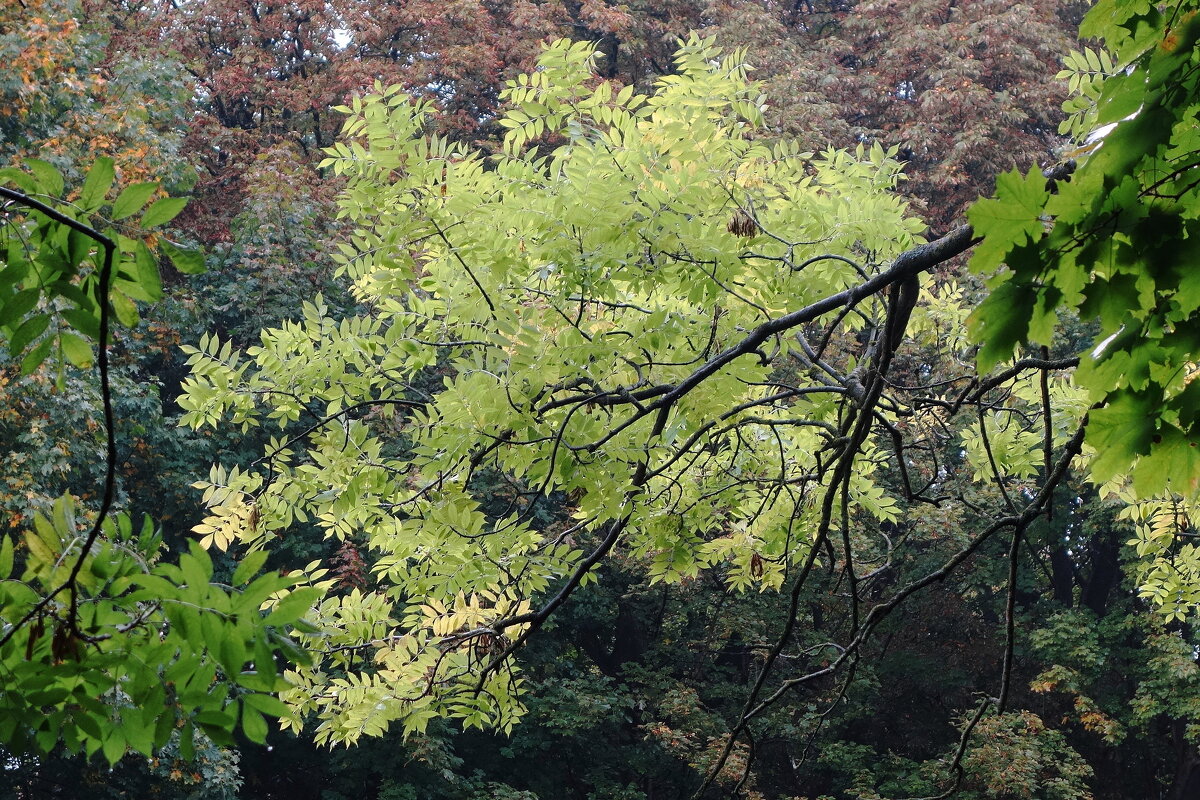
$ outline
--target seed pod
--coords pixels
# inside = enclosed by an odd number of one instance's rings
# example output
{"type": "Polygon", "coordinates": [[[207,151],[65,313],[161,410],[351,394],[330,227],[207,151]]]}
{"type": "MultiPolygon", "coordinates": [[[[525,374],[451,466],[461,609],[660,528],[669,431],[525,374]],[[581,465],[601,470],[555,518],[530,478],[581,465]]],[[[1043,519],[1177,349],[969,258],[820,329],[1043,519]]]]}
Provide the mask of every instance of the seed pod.
{"type": "Polygon", "coordinates": [[[751,238],[759,233],[759,227],[753,218],[742,209],[738,209],[733,214],[727,226],[727,230],[733,235],[744,238],[751,238]]]}
{"type": "Polygon", "coordinates": [[[44,622],[42,616],[38,615],[35,619],[30,629],[29,637],[26,643],[26,648],[25,657],[27,661],[32,659],[35,645],[44,633],[44,622]]]}

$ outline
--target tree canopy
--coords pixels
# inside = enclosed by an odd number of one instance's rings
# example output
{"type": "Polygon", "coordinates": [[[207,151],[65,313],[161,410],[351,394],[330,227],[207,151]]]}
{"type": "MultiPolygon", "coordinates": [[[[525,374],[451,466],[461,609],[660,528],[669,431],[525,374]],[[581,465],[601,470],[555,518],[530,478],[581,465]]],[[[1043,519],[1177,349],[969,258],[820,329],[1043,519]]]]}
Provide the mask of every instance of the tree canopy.
{"type": "MultiPolygon", "coordinates": [[[[375,797],[574,797],[1124,797],[1112,774],[1182,799],[1200,784],[1195,617],[1200,571],[1190,532],[1200,484],[1192,396],[1194,319],[1186,260],[1193,222],[1197,27],[1191,6],[1112,1],[1094,5],[1080,31],[1105,45],[1070,54],[1055,78],[1072,5],[1036,4],[1027,23],[1008,5],[750,4],[515,4],[404,4],[376,9],[202,4],[138,8],[89,41],[112,52],[149,43],[188,68],[195,97],[159,92],[161,120],[191,118],[184,139],[158,128],[155,151],[200,167],[192,211],[125,159],[130,134],[103,99],[111,82],[18,92],[5,183],[0,307],[14,410],[66,392],[90,427],[96,460],[66,447],[42,453],[72,422],[55,410],[20,435],[17,413],[0,417],[4,447],[17,456],[0,497],[28,532],[0,546],[2,746],[37,754],[4,769],[44,781],[54,760],[141,752],[155,760],[112,785],[151,785],[164,758],[176,792],[197,755],[196,791],[236,797],[236,734],[280,748],[358,744],[329,775],[373,774],[375,797]],[[82,106],[114,135],[90,148],[39,129],[54,104],[82,106]],[[146,488],[190,481],[200,499],[155,506],[146,488]],[[756,83],[746,46],[774,37],[781,45],[756,83]],[[769,95],[820,75],[845,77],[838,91],[769,95]],[[539,777],[517,767],[551,748],[574,753],[539,777]],[[364,757],[382,736],[422,767],[364,757]],[[688,34],[667,66],[660,35],[696,26],[724,35],[688,34]],[[28,155],[49,140],[88,171],[28,155]],[[596,41],[553,40],[532,63],[535,40],[569,27],[596,41]],[[955,216],[1000,168],[992,197],[955,216]],[[1057,141],[1057,79],[1070,89],[1057,141]],[[779,53],[813,56],[790,72],[779,53]],[[908,37],[880,24],[902,15],[908,37]]],[[[51,72],[83,27],[29,19],[6,33],[51,72]]],[[[248,797],[273,797],[271,760],[244,745],[248,797]]],[[[122,76],[117,63],[84,50],[76,58],[122,76]]],[[[189,167],[175,166],[166,190],[187,189],[189,167]]]]}

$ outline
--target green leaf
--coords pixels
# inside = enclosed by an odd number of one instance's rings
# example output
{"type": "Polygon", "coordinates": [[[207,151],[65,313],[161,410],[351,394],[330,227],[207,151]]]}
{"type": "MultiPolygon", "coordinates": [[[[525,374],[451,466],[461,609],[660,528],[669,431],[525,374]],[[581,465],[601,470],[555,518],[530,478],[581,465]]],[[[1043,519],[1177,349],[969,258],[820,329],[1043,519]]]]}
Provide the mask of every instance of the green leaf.
{"type": "Polygon", "coordinates": [[[1107,405],[1090,413],[1087,439],[1097,451],[1097,456],[1092,465],[1092,472],[1098,482],[1108,481],[1119,472],[1128,469],[1137,457],[1148,452],[1156,432],[1156,404],[1151,393],[1122,390],[1111,395],[1107,405]]]}
{"type": "Polygon", "coordinates": [[[162,299],[162,284],[157,260],[145,242],[139,242],[134,252],[138,286],[144,291],[148,302],[156,302],[162,299]]]}
{"type": "Polygon", "coordinates": [[[78,205],[86,215],[100,208],[103,204],[106,196],[112,185],[115,175],[114,162],[112,158],[102,156],[97,158],[89,170],[82,187],[78,205]]]}
{"type": "Polygon", "coordinates": [[[154,747],[159,748],[164,747],[169,740],[171,734],[175,728],[175,714],[165,711],[157,717],[154,732],[154,747]]]}
{"type": "Polygon", "coordinates": [[[69,332],[62,332],[59,337],[64,356],[74,365],[81,368],[90,368],[93,362],[93,350],[91,344],[80,337],[69,332]]]}
{"type": "Polygon", "coordinates": [[[64,187],[64,181],[60,172],[49,162],[35,158],[27,158],[22,161],[33,173],[36,180],[38,192],[48,195],[54,198],[58,198],[62,195],[64,187]]]}
{"type": "Polygon", "coordinates": [[[211,727],[221,730],[227,731],[233,728],[235,721],[233,717],[228,713],[224,711],[214,710],[205,710],[196,714],[193,718],[196,723],[203,726],[207,729],[211,727]]]}
{"type": "Polygon", "coordinates": [[[311,587],[307,587],[294,590],[280,601],[266,618],[267,625],[282,626],[294,622],[306,613],[322,594],[321,590],[311,587]]]}
{"type": "Polygon", "coordinates": [[[160,184],[155,182],[133,184],[125,188],[119,195],[113,205],[111,219],[116,222],[133,215],[139,211],[158,188],[160,184]]]}
{"type": "Polygon", "coordinates": [[[237,632],[227,629],[219,644],[218,650],[223,668],[228,675],[238,674],[247,660],[247,650],[244,642],[237,632]]]}
{"type": "Polygon", "coordinates": [[[46,330],[51,320],[50,315],[38,314],[27,318],[13,334],[8,345],[8,349],[11,356],[16,357],[34,340],[46,330]]]}
{"type": "Polygon", "coordinates": [[[99,341],[99,320],[94,313],[79,308],[63,310],[60,315],[74,328],[92,341],[99,341]]]}
{"type": "Polygon", "coordinates": [[[1161,496],[1164,492],[1171,491],[1184,495],[1191,495],[1200,485],[1200,448],[1195,440],[1190,440],[1178,429],[1170,426],[1158,436],[1157,441],[1153,441],[1149,453],[1139,458],[1132,472],[1134,490],[1139,497],[1161,496]]]}
{"type": "Polygon", "coordinates": [[[102,749],[102,753],[111,766],[116,764],[124,755],[126,750],[126,741],[124,733],[120,729],[114,728],[110,728],[107,732],[107,737],[103,740],[102,749]]]}
{"type": "Polygon", "coordinates": [[[67,299],[80,308],[92,311],[95,307],[92,297],[77,285],[65,280],[60,280],[55,282],[48,287],[48,293],[67,299]]]}
{"type": "Polygon", "coordinates": [[[192,720],[188,720],[180,731],[179,746],[180,755],[184,761],[192,761],[195,757],[194,741],[195,731],[192,720]]]}
{"type": "Polygon", "coordinates": [[[3,540],[0,544],[0,580],[5,580],[11,575],[14,564],[14,548],[12,536],[7,535],[3,535],[3,540]]]}
{"type": "Polygon", "coordinates": [[[206,265],[203,253],[199,250],[184,250],[167,241],[163,240],[160,244],[161,249],[166,253],[178,271],[185,274],[199,274],[206,271],[206,265]]]}
{"type": "Polygon", "coordinates": [[[292,713],[288,706],[276,697],[268,694],[256,693],[248,693],[241,698],[244,705],[250,706],[268,716],[276,718],[285,718],[290,717],[292,713]]]}
{"type": "Polygon", "coordinates": [[[27,375],[32,374],[45,360],[49,354],[54,341],[50,338],[46,338],[40,342],[21,360],[21,375],[27,375]]]}
{"type": "Polygon", "coordinates": [[[18,292],[9,299],[0,310],[0,324],[10,326],[17,324],[24,318],[27,313],[35,307],[42,294],[37,288],[28,288],[18,292]]]}
{"type": "Polygon", "coordinates": [[[141,218],[140,224],[143,229],[150,229],[165,224],[176,217],[187,204],[188,198],[172,197],[158,200],[149,207],[141,218]]]}
{"type": "Polygon", "coordinates": [[[1015,347],[1027,339],[1031,313],[1037,292],[1028,286],[1009,281],[998,287],[973,311],[968,320],[968,328],[974,341],[983,342],[977,355],[977,363],[981,373],[986,373],[998,364],[1011,358],[1015,347]]]}
{"type": "Polygon", "coordinates": [[[126,295],[119,291],[115,290],[110,293],[110,299],[111,307],[116,317],[120,324],[126,327],[131,328],[137,325],[139,318],[137,308],[133,301],[126,295]]]}
{"type": "Polygon", "coordinates": [[[14,167],[5,167],[0,169],[0,184],[10,182],[18,187],[23,193],[28,194],[33,193],[37,191],[37,183],[32,176],[25,172],[14,167]]]}
{"type": "Polygon", "coordinates": [[[267,724],[261,713],[243,702],[242,709],[242,729],[246,737],[251,741],[260,745],[265,743],[268,730],[267,724]]]}
{"type": "Polygon", "coordinates": [[[989,270],[999,265],[1012,247],[1036,241],[1043,235],[1044,227],[1040,218],[1049,197],[1045,178],[1035,166],[1024,176],[1015,170],[1000,175],[997,179],[995,198],[977,201],[968,211],[968,217],[978,235],[984,237],[971,260],[972,269],[980,272],[989,270]]]}
{"type": "Polygon", "coordinates": [[[248,554],[241,562],[235,570],[232,577],[232,582],[234,586],[240,586],[244,584],[260,571],[268,556],[267,552],[263,550],[259,550],[248,554]]]}

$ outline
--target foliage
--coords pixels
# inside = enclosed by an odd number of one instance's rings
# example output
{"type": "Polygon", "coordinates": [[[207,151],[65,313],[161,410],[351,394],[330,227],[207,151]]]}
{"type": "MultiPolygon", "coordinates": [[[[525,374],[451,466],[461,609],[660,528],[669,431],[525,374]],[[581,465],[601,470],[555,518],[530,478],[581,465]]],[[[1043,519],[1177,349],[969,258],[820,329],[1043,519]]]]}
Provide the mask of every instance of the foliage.
{"type": "MultiPolygon", "coordinates": [[[[132,327],[139,319],[135,301],[154,302],[163,296],[157,256],[151,250],[151,230],[172,220],[187,201],[183,198],[159,198],[150,202],[159,188],[157,183],[138,183],[125,188],[107,205],[115,174],[113,159],[99,158],[69,206],[59,199],[64,191],[64,179],[49,162],[28,159],[29,173],[8,166],[0,175],[0,180],[17,185],[19,191],[5,189],[6,213],[4,233],[4,266],[0,274],[0,323],[5,327],[9,357],[20,358],[21,371],[28,375],[52,354],[60,368],[68,362],[80,368],[93,364],[92,340],[99,340],[105,304],[95,298],[106,296],[117,321],[132,327]],[[93,226],[92,217],[108,206],[109,222],[124,222],[119,229],[100,234],[93,226]],[[33,196],[50,200],[51,206],[40,201],[26,221],[16,216],[33,196]],[[65,207],[72,224],[54,216],[54,205],[65,207]],[[137,223],[129,220],[142,211],[137,223]]],[[[161,239],[159,247],[181,271],[194,272],[204,267],[201,256],[161,239]]]]}
{"type": "Polygon", "coordinates": [[[106,10],[119,17],[129,16],[127,10],[74,0],[31,0],[4,4],[0,11],[0,53],[7,67],[0,81],[0,158],[7,161],[23,157],[37,157],[52,162],[73,181],[81,177],[74,171],[103,157],[112,158],[124,184],[160,181],[173,188],[185,188],[196,176],[180,162],[182,116],[179,112],[187,88],[176,63],[168,59],[152,59],[132,51],[117,53],[112,31],[122,21],[109,19],[106,10]]]}
{"type": "MultiPolygon", "coordinates": [[[[741,338],[741,331],[859,280],[851,254],[882,260],[915,240],[898,200],[883,193],[899,171],[882,150],[811,158],[783,144],[770,148],[747,140],[759,116],[757,92],[746,82],[738,53],[719,60],[714,46],[694,38],[679,54],[679,75],[665,80],[654,97],[587,84],[593,50],[560,42],[543,55],[539,71],[510,84],[505,153],[490,170],[464,148],[421,134],[429,108],[393,90],[353,103],[347,130],[367,141],[336,145],[330,167],[350,179],[342,210],[359,226],[342,259],[371,315],[334,322],[319,301],[305,308],[304,321],[271,331],[245,357],[210,336],[192,353],[193,375],[180,402],[190,425],[215,424],[224,414],[243,426],[315,415],[310,437],[271,442],[265,452],[266,473],[217,467],[206,484],[213,515],[198,529],[220,546],[235,540],[257,547],[294,520],[314,519],[334,538],[364,531],[377,554],[374,571],[395,588],[386,593],[330,597],[320,607],[329,662],[287,696],[301,709],[320,713],[319,740],[352,741],[396,721],[416,732],[435,714],[509,727],[521,713],[514,667],[495,660],[533,619],[528,596],[573,573],[582,581],[591,565],[571,540],[581,530],[611,541],[625,530],[625,547],[649,561],[653,580],[681,580],[707,564],[725,566],[734,585],[770,588],[810,552],[802,530],[817,508],[776,486],[726,481],[728,473],[760,473],[781,446],[803,464],[822,445],[818,430],[835,428],[837,408],[799,390],[797,407],[776,404],[767,356],[732,363],[672,409],[653,400],[741,338]],[[492,470],[505,477],[510,508],[488,513],[472,493],[477,478],[492,470]],[[572,495],[570,519],[549,530],[530,526],[533,509],[558,494],[572,495]],[[553,135],[566,140],[549,158],[521,147],[528,139],[553,135]],[[364,649],[380,669],[373,674],[350,669],[364,649]],[[729,450],[713,432],[738,431],[739,447],[729,450]],[[714,456],[711,464],[682,460],[692,447],[714,456]],[[333,668],[336,699],[316,689],[333,668]],[[389,428],[403,433],[401,451],[379,436],[389,428]],[[667,494],[677,514],[665,517],[660,503],[667,494]],[[802,407],[807,424],[787,422],[802,407]]],[[[871,484],[868,455],[853,482],[856,504],[886,520],[894,504],[871,484]]]]}
{"type": "MultiPolygon", "coordinates": [[[[1189,263],[1199,197],[1192,175],[1196,154],[1197,42],[1200,30],[1191,2],[1172,3],[1161,12],[1154,3],[1097,3],[1083,23],[1082,33],[1104,38],[1112,56],[1083,58],[1091,70],[1076,81],[1082,98],[1071,130],[1094,130],[1075,176],[1051,193],[1038,173],[1002,175],[995,199],[979,202],[969,215],[983,241],[971,262],[977,271],[990,272],[1002,262],[1009,267],[990,280],[991,294],[972,316],[973,336],[983,344],[978,359],[985,370],[1010,356],[1017,345],[1052,343],[1061,310],[1098,322],[1095,338],[1083,353],[1074,380],[1097,406],[1090,414],[1088,441],[1096,450],[1090,466],[1095,480],[1115,492],[1127,481],[1126,501],[1193,497],[1200,485],[1200,462],[1197,457],[1195,358],[1200,308],[1189,263]]],[[[1143,557],[1142,592],[1173,617],[1183,617],[1195,605],[1190,580],[1200,569],[1197,552],[1177,525],[1171,532],[1159,525],[1166,517],[1154,509],[1131,512],[1154,530],[1140,535],[1136,546],[1143,557]]]]}
{"type": "Polygon", "coordinates": [[[994,800],[1090,800],[1086,782],[1092,771],[1066,743],[1061,733],[1048,728],[1038,716],[1029,711],[993,717],[979,724],[976,737],[964,760],[964,767],[975,778],[970,782],[976,785],[962,794],[967,798],[986,798],[994,800]]]}
{"type": "MultiPolygon", "coordinates": [[[[117,452],[113,507],[152,512],[171,550],[200,515],[182,489],[216,461],[203,486],[210,509],[198,532],[214,559],[211,583],[227,593],[235,549],[247,543],[324,592],[325,636],[299,631],[324,668],[292,698],[336,688],[372,734],[404,711],[402,700],[428,688],[429,708],[485,724],[471,695],[480,677],[515,676],[524,723],[502,735],[432,719],[330,754],[307,733],[268,732],[269,749],[241,742],[242,798],[689,798],[707,770],[713,792],[757,798],[1042,794],[1192,797],[1196,788],[1194,628],[1153,617],[1124,579],[1143,571],[1143,592],[1171,612],[1190,611],[1190,497],[1137,497],[1127,485],[1104,497],[1068,468],[1091,397],[1069,381],[1075,353],[1096,346],[1093,323],[1060,315],[1052,340],[990,376],[974,373],[964,324],[978,288],[937,265],[969,244],[969,231],[914,249],[890,191],[900,189],[940,228],[1001,169],[1051,159],[1061,86],[1053,78],[1079,3],[672,2],[149,3],[88,0],[87,6],[31,1],[0,15],[0,45],[18,67],[0,86],[16,116],[0,127],[5,153],[44,154],[77,185],[76,165],[111,155],[119,182],[159,180],[176,192],[198,167],[202,183],[171,234],[208,246],[207,275],[164,274],[164,299],[114,336],[110,374],[117,452]],[[697,27],[752,50],[762,89],[698,61],[680,88],[669,54],[675,37],[697,27]],[[172,345],[202,338],[192,390],[232,405],[184,410],[250,424],[170,430],[183,365],[172,345]],[[330,164],[315,165],[342,120],[330,107],[379,78],[425,100],[419,121],[393,94],[357,105],[360,128],[330,164]],[[535,56],[540,37],[592,38],[602,59],[575,53],[499,93],[535,56]],[[908,180],[875,153],[810,156],[800,151],[873,142],[897,146],[908,180]],[[703,107],[722,98],[732,103],[707,139],[703,107]],[[424,652],[407,665],[394,645],[424,636],[424,652]],[[699,123],[701,146],[669,125],[699,123]],[[912,279],[931,268],[909,317],[912,279]],[[340,221],[332,198],[349,181],[340,221]],[[761,114],[764,92],[783,102],[761,114]],[[652,416],[669,408],[658,439],[652,416]],[[421,655],[441,660],[420,676],[421,655]]],[[[3,360],[0,496],[13,529],[54,514],[54,497],[70,491],[81,519],[93,519],[106,467],[101,382],[68,362],[25,375],[3,360]]],[[[5,758],[23,797],[57,783],[60,795],[230,796],[238,753],[199,741],[191,768],[169,742],[152,763],[56,753],[5,758]]],[[[1084,140],[1119,58],[1091,45],[1065,62],[1073,96],[1062,130],[1084,140]]],[[[1021,189],[1050,199],[1036,174],[1021,189]]],[[[119,719],[124,694],[103,697],[119,719]]]]}
{"type": "Polygon", "coordinates": [[[116,442],[108,364],[111,315],[128,326],[139,321],[134,300],[155,300],[161,293],[157,256],[149,248],[153,241],[183,270],[203,267],[199,256],[151,233],[178,213],[186,200],[154,197],[158,184],[133,184],[109,200],[114,174],[113,160],[100,158],[70,204],[61,201],[65,180],[47,161],[27,160],[33,174],[7,167],[0,175],[21,189],[0,188],[6,211],[1,241],[3,300],[0,315],[9,355],[20,360],[22,372],[33,373],[52,352],[62,369],[91,365],[95,342],[105,439],[104,472],[96,511],[78,516],[71,495],[63,495],[19,540],[6,534],[0,542],[0,667],[4,675],[0,739],[14,749],[47,752],[59,744],[89,756],[98,751],[113,764],[131,749],[147,755],[164,746],[180,724],[180,752],[191,759],[195,725],[224,743],[237,724],[250,739],[261,741],[267,731],[263,713],[277,716],[286,711],[272,693],[281,688],[275,653],[302,659],[281,630],[297,621],[312,600],[311,593],[292,593],[263,618],[258,609],[295,582],[272,573],[251,580],[265,559],[247,559],[233,575],[232,586],[213,583],[212,561],[198,547],[174,564],[158,563],[160,541],[149,519],[137,533],[127,513],[114,514],[116,442]],[[225,677],[218,689],[212,686],[219,670],[225,677]]]}
{"type": "Polygon", "coordinates": [[[938,231],[960,219],[966,205],[990,190],[996,175],[1006,169],[1054,161],[1064,85],[1053,78],[1062,57],[1068,53],[1076,24],[1069,1],[1045,0],[1015,4],[1001,0],[975,0],[969,3],[923,0],[900,2],[835,2],[805,3],[709,3],[712,28],[724,41],[750,46],[770,96],[781,100],[773,115],[781,129],[813,146],[851,146],[863,140],[897,147],[908,179],[900,191],[915,200],[930,224],[938,231]]]}
{"type": "Polygon", "coordinates": [[[128,757],[113,765],[98,755],[90,759],[65,753],[60,749],[49,755],[15,754],[5,751],[4,767],[0,771],[0,797],[4,800],[23,800],[30,797],[92,797],[98,800],[117,800],[130,797],[182,800],[240,800],[242,783],[239,773],[239,757],[237,751],[218,747],[202,734],[197,732],[194,757],[185,760],[180,757],[178,730],[166,746],[152,758],[128,757]]]}

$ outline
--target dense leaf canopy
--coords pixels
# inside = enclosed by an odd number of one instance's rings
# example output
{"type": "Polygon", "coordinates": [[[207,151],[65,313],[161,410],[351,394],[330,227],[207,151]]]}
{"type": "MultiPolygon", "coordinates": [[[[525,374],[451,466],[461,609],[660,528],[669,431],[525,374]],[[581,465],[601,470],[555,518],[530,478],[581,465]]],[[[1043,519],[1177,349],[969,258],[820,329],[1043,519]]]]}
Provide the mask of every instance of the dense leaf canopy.
{"type": "Polygon", "coordinates": [[[1200,561],[1190,538],[1198,508],[1190,256],[1199,27],[1192,3],[1098,2],[1082,21],[1090,47],[1068,54],[1078,3],[679,3],[180,3],[38,0],[1,13],[0,46],[16,69],[2,80],[0,219],[0,509],[0,634],[0,796],[112,796],[647,800],[661,797],[1190,798],[1200,791],[1200,671],[1196,664],[1200,561]]]}

